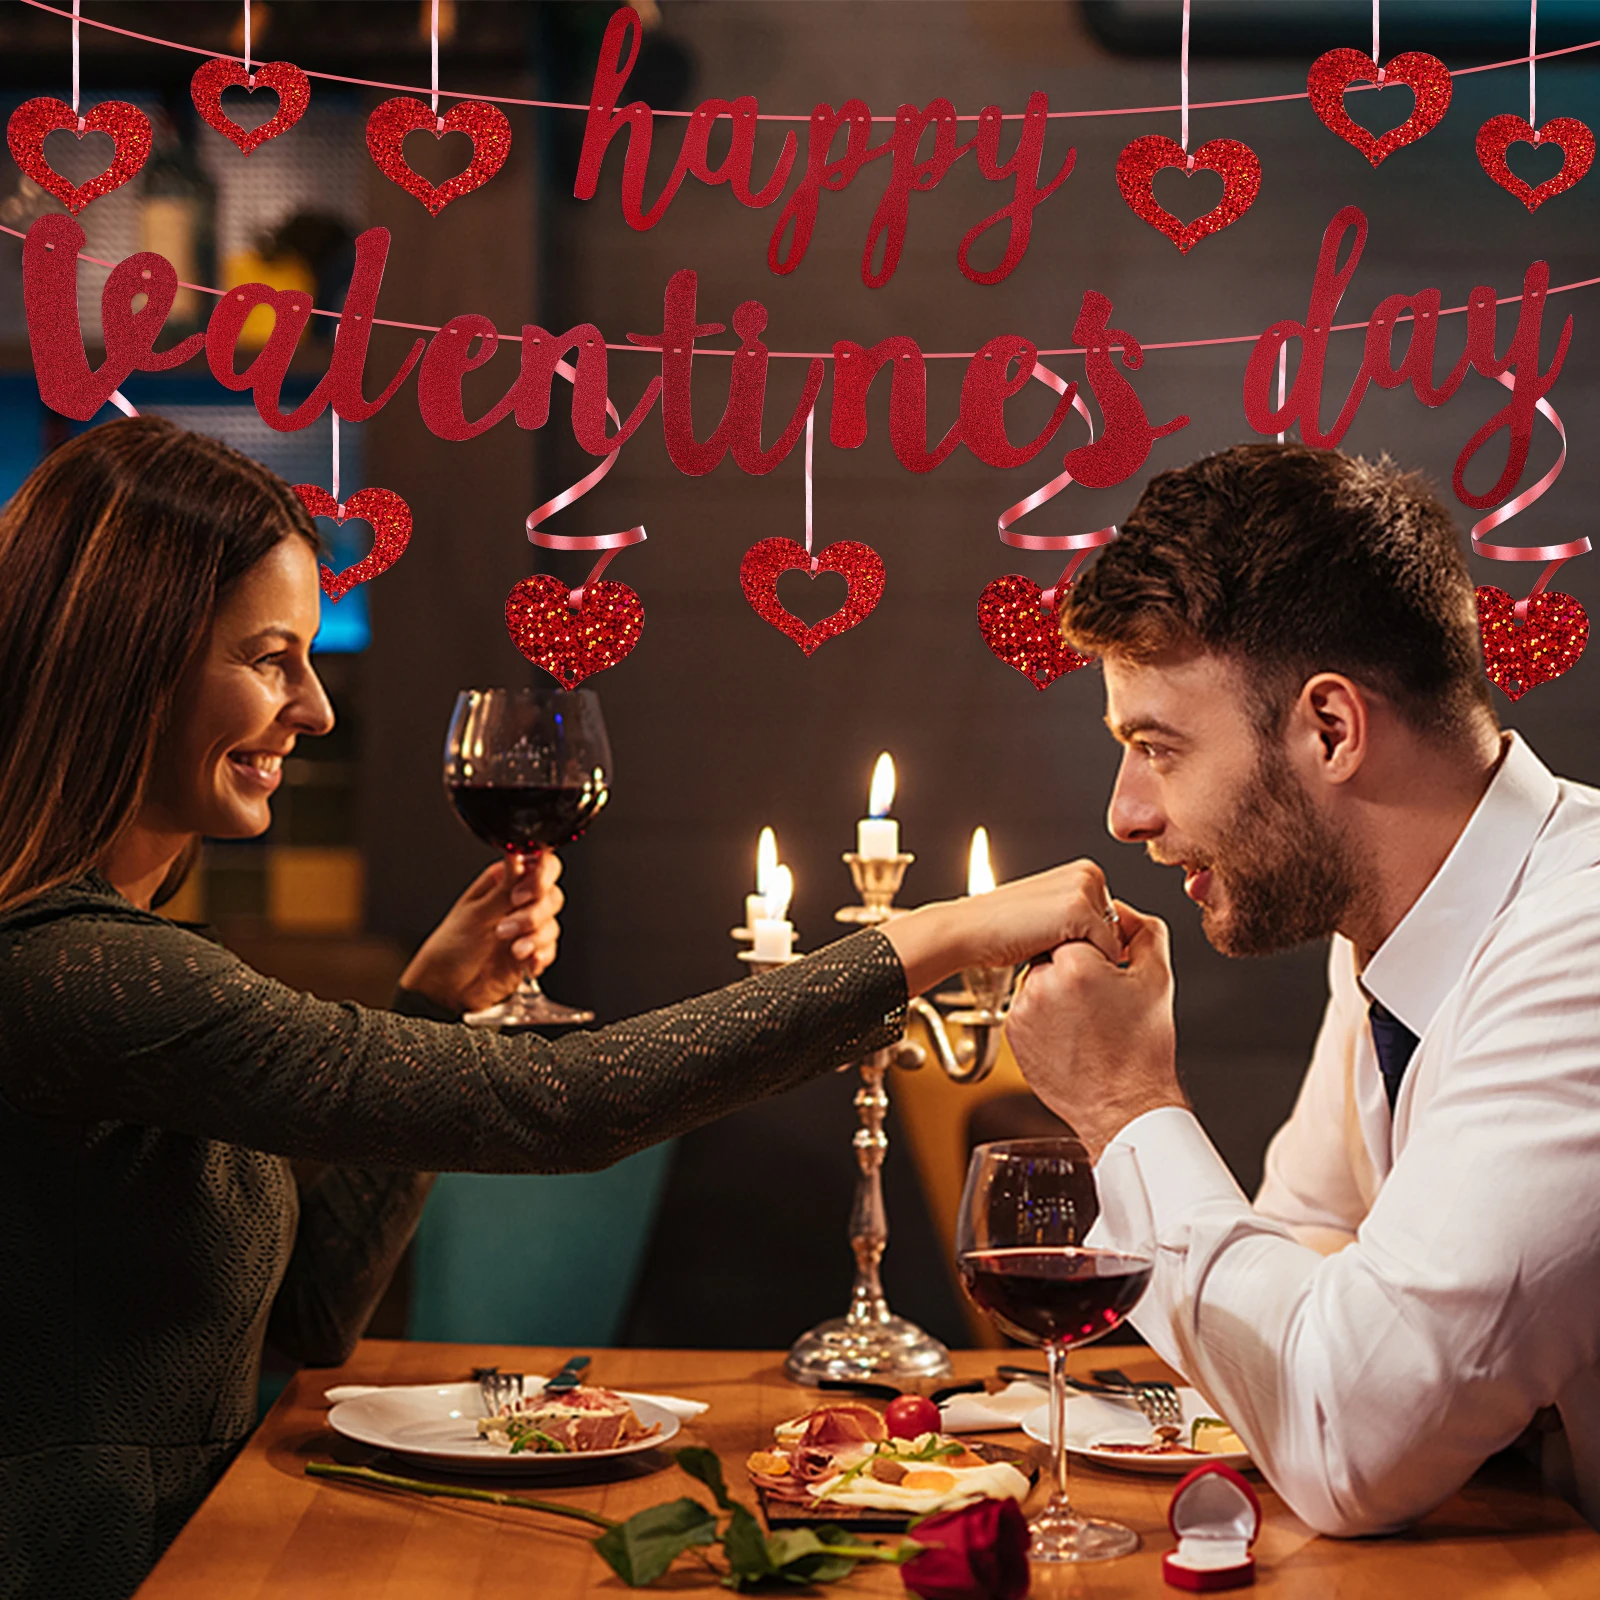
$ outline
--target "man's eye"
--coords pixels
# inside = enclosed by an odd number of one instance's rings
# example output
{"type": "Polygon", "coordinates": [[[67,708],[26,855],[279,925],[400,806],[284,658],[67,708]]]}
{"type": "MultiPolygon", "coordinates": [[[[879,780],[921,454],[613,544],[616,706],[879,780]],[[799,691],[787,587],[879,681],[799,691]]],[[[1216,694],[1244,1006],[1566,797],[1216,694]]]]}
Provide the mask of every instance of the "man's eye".
{"type": "Polygon", "coordinates": [[[1139,740],[1135,742],[1138,752],[1148,760],[1159,760],[1168,753],[1164,747],[1155,745],[1143,740],[1139,740]]]}

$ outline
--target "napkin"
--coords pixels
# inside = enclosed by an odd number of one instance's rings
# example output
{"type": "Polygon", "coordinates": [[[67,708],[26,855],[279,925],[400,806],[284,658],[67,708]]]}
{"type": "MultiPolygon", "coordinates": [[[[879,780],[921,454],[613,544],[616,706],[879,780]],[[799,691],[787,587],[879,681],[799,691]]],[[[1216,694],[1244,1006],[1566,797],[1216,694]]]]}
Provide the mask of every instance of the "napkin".
{"type": "MultiPolygon", "coordinates": [[[[628,1401],[641,1401],[659,1406],[681,1419],[689,1419],[699,1415],[709,1409],[706,1402],[668,1395],[615,1391],[628,1401]]],[[[325,1391],[325,1402],[331,1406],[350,1399],[388,1389],[399,1391],[410,1389],[429,1390],[443,1386],[438,1384],[382,1386],[352,1384],[335,1386],[325,1391]]],[[[537,1379],[529,1379],[525,1385],[525,1398],[536,1396],[542,1386],[537,1379]]]]}
{"type": "Polygon", "coordinates": [[[953,1433],[1002,1430],[1021,1427],[1022,1419],[1039,1408],[1048,1391],[1030,1382],[1014,1381],[1001,1391],[990,1394],[969,1392],[953,1396],[941,1406],[941,1424],[944,1432],[953,1433]]]}

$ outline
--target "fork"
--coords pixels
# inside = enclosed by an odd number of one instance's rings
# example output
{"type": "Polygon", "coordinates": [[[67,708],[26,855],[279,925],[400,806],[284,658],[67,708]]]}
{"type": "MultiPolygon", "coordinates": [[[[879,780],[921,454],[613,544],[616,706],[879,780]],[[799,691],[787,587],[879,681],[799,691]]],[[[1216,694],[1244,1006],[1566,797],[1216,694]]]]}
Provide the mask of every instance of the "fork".
{"type": "Polygon", "coordinates": [[[1096,1369],[1090,1375],[1099,1382],[1125,1388],[1135,1403],[1154,1427],[1180,1425],[1183,1421],[1182,1404],[1175,1385],[1164,1381],[1132,1381],[1119,1369],[1096,1369]]]}
{"type": "Polygon", "coordinates": [[[479,1385],[481,1398],[487,1415],[496,1416],[501,1414],[503,1408],[510,1408],[513,1401],[521,1401],[524,1390],[524,1378],[522,1373],[500,1373],[497,1367],[474,1369],[473,1375],[479,1385]]]}

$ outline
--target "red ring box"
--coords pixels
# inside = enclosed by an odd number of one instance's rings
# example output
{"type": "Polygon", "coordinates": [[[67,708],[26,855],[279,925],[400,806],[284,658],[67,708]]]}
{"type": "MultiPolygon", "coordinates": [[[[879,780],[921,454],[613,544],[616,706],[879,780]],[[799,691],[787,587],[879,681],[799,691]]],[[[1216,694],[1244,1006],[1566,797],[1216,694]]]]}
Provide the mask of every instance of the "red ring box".
{"type": "Polygon", "coordinates": [[[1252,1585],[1256,1568],[1250,1551],[1261,1525],[1261,1507],[1254,1490],[1238,1472],[1223,1463],[1209,1463],[1196,1468],[1182,1479],[1172,1495],[1168,1515],[1169,1526],[1179,1541],[1177,1549],[1163,1555],[1162,1572],[1168,1585],[1191,1591],[1214,1591],[1252,1585]]]}

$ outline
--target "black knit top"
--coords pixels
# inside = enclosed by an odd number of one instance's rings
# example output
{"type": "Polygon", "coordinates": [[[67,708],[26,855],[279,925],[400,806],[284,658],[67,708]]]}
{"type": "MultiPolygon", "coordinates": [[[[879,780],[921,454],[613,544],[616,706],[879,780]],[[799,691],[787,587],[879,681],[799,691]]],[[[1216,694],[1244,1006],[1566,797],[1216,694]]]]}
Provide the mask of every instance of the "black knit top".
{"type": "Polygon", "coordinates": [[[205,935],[134,906],[94,873],[0,918],[0,1598],[11,1600],[119,1600],[131,1593],[221,1473],[252,1426],[263,1339],[310,1364],[337,1364],[351,1351],[419,1217],[432,1169],[500,1173],[590,1171],[892,1042],[904,1026],[904,972],[889,942],[872,930],[702,998],[554,1043],[401,1013],[431,1009],[417,996],[392,1013],[319,1000],[260,975],[205,935]],[[331,1163],[312,1187],[297,1192],[288,1157],[331,1163]]]}

